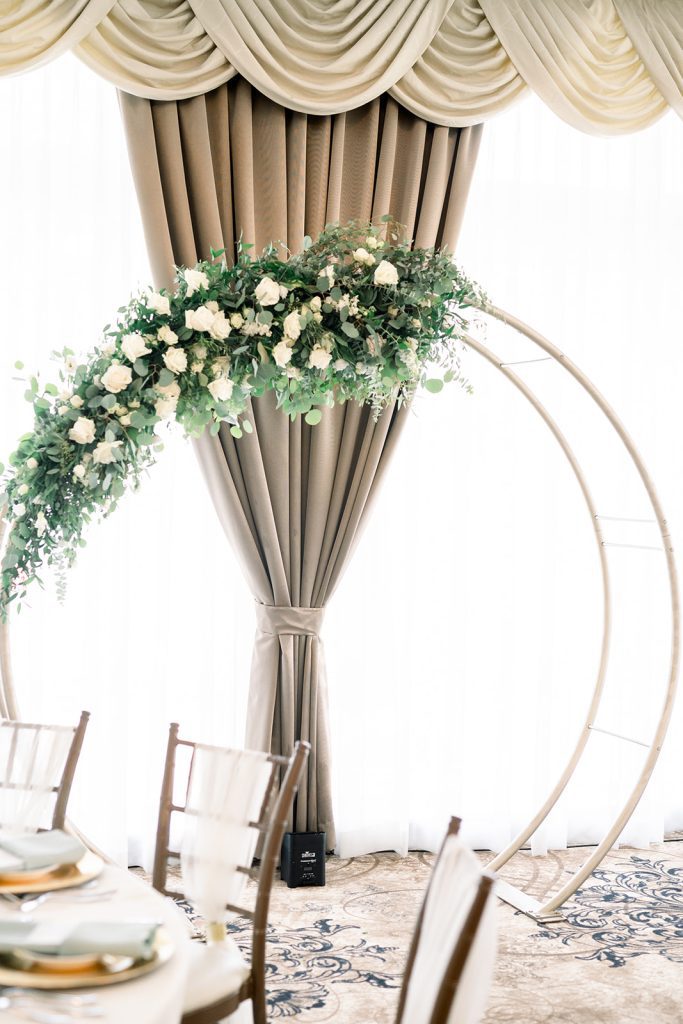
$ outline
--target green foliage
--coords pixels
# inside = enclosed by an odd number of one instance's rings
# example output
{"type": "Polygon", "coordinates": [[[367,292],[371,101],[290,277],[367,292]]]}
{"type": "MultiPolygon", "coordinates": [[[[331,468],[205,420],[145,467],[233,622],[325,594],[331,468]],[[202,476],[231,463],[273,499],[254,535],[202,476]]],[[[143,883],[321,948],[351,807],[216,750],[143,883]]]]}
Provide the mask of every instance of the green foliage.
{"type": "Polygon", "coordinates": [[[84,544],[83,529],[94,517],[110,515],[127,489],[136,487],[162,447],[156,428],[163,419],[175,417],[190,437],[218,433],[223,423],[237,440],[254,431],[247,413],[252,399],[273,390],[277,406],[294,421],[300,415],[312,429],[321,421],[324,408],[351,400],[371,405],[376,416],[388,405],[410,400],[420,384],[435,394],[451,379],[464,384],[457,355],[465,326],[462,309],[486,306],[486,296],[464,276],[446,251],[411,249],[390,217],[379,226],[363,223],[328,226],[317,239],[306,238],[303,251],[283,260],[274,244],[254,259],[247,244],[238,243],[234,265],[228,265],[223,250],[211,250],[212,259],[190,269],[178,268],[173,292],[147,291],[120,308],[116,323],[105,328],[103,342],[81,363],[68,347],[55,354],[61,365],[59,387],[29,375],[24,381],[25,395],[34,410],[34,429],[20,438],[7,469],[0,465],[0,490],[11,532],[0,568],[0,616],[12,602],[20,602],[45,564],[59,570],[59,594],[64,592],[63,576],[84,544]]]}

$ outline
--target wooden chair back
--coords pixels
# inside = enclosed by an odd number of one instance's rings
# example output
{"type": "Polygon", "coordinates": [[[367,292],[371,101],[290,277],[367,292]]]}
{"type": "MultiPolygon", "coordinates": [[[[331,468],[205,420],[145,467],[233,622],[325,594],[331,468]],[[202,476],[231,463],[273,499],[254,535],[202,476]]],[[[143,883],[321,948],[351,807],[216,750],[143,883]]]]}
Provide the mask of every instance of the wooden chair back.
{"type": "Polygon", "coordinates": [[[434,866],[413,934],[405,969],[395,1024],[417,1024],[414,1011],[405,1017],[411,984],[414,980],[416,966],[426,934],[432,926],[431,918],[437,906],[454,915],[460,912],[461,925],[448,954],[440,978],[432,975],[431,990],[427,998],[422,993],[419,1024],[448,1024],[455,1000],[492,894],[495,876],[485,871],[478,872],[462,894],[470,905],[448,907],[448,891],[435,893],[434,886],[440,864],[450,846],[456,843],[461,821],[457,818],[452,818],[434,866]]]}
{"type": "MultiPolygon", "coordinates": [[[[27,819],[18,823],[30,830],[47,827],[64,828],[69,797],[90,714],[83,710],[77,726],[64,726],[9,720],[0,720],[0,791],[14,798],[16,807],[24,800],[27,819]],[[55,800],[50,821],[42,813],[49,813],[49,805],[55,800]]],[[[18,821],[0,821],[0,828],[16,827],[18,821]]]]}
{"type": "MultiPolygon", "coordinates": [[[[252,998],[254,1024],[266,1024],[265,966],[265,951],[270,898],[275,869],[278,862],[283,837],[287,827],[294,797],[309,755],[310,743],[297,742],[290,757],[267,755],[271,767],[259,818],[246,823],[259,834],[262,843],[259,865],[243,864],[236,869],[258,883],[254,909],[226,903],[226,909],[252,921],[251,976],[248,984],[240,994],[240,999],[252,998]]],[[[188,748],[193,758],[195,751],[205,745],[179,738],[179,725],[173,722],[170,727],[160,801],[152,884],[160,893],[177,898],[184,898],[184,892],[169,887],[169,860],[180,859],[180,851],[171,848],[171,826],[173,815],[186,813],[191,760],[183,797],[179,798],[176,774],[178,749],[188,748]]],[[[192,1022],[217,1019],[199,1012],[192,1016],[192,1022]]],[[[225,748],[212,748],[218,751],[230,752],[225,748]]],[[[190,1016],[182,1020],[190,1024],[190,1016]]]]}

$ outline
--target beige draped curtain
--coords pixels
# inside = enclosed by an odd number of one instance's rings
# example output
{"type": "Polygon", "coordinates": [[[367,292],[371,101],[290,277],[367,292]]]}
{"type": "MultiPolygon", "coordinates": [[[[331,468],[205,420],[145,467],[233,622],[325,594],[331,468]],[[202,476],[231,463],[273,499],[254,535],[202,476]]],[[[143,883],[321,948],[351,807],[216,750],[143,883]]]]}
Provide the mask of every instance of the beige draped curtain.
{"type": "Polygon", "coordinates": [[[0,7],[0,73],[14,73],[43,63],[69,48],[100,75],[128,93],[148,98],[174,100],[202,95],[239,75],[276,103],[311,114],[331,114],[361,106],[387,92],[414,115],[445,126],[471,126],[504,109],[530,88],[558,115],[582,131],[606,135],[637,131],[656,121],[670,106],[683,117],[683,2],[679,0],[353,0],[120,0],[18,0],[0,7]]]}
{"type": "MultiPolygon", "coordinates": [[[[345,114],[317,117],[289,111],[259,94],[241,78],[201,96],[180,102],[156,102],[120,94],[129,150],[157,286],[170,283],[174,263],[191,265],[217,247],[231,251],[240,234],[259,249],[272,240],[283,240],[293,251],[301,247],[305,233],[315,237],[327,222],[394,215],[419,245],[456,244],[480,137],[480,127],[459,130],[435,126],[412,116],[386,95],[345,114]]],[[[254,433],[236,440],[224,429],[217,438],[203,437],[196,447],[218,514],[239,555],[256,601],[257,627],[250,684],[247,746],[287,753],[297,738],[309,740],[314,748],[297,805],[295,828],[327,831],[329,848],[334,848],[326,685],[320,631],[324,608],[337,585],[356,542],[406,416],[406,410],[389,409],[375,422],[369,409],[353,403],[325,410],[321,424],[311,428],[299,419],[292,423],[267,395],[253,402],[254,433]]]]}

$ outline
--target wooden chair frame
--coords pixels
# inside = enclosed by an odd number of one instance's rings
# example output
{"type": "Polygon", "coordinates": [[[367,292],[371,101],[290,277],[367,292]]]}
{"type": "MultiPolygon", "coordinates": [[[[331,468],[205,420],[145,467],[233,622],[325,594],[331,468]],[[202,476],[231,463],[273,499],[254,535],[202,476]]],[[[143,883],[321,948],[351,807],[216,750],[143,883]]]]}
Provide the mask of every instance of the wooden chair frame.
{"type": "MultiPolygon", "coordinates": [[[[215,1024],[235,1011],[244,1000],[251,999],[253,1007],[253,1024],[267,1024],[265,981],[265,952],[269,905],[273,879],[284,834],[288,826],[292,803],[310,751],[310,743],[297,742],[291,757],[268,755],[272,768],[258,821],[248,823],[264,837],[259,869],[244,864],[237,870],[258,881],[258,886],[254,911],[228,903],[226,909],[250,919],[252,923],[251,969],[249,975],[238,991],[211,1004],[185,1014],[181,1024],[215,1024]],[[284,770],[284,777],[280,785],[280,776],[284,770]]],[[[161,793],[152,883],[157,890],[167,896],[182,897],[182,893],[167,888],[169,858],[179,858],[180,853],[169,848],[172,813],[185,813],[186,805],[173,802],[177,747],[187,747],[193,751],[199,744],[178,738],[179,724],[171,723],[161,793]]]]}
{"type": "MultiPolygon", "coordinates": [[[[430,1024],[447,1024],[449,1014],[483,915],[495,881],[495,876],[488,872],[483,872],[471,906],[453,949],[440,983],[430,1019],[430,1024]]],[[[462,819],[452,817],[434,866],[412,937],[403,978],[395,1024],[409,1024],[403,1018],[409,985],[420,942],[426,907],[437,865],[449,838],[458,835],[462,819]]]]}
{"type": "MultiPolygon", "coordinates": [[[[56,830],[65,828],[67,806],[90,715],[88,711],[82,711],[80,717],[78,725],[73,730],[69,727],[53,726],[41,723],[28,723],[21,721],[5,720],[0,724],[0,728],[11,728],[14,732],[12,743],[12,747],[16,746],[19,730],[38,729],[54,730],[63,728],[73,732],[72,740],[59,783],[50,789],[57,795],[53,811],[51,827],[56,830]]],[[[31,787],[20,782],[4,783],[0,782],[0,789],[30,789],[31,787]]]]}

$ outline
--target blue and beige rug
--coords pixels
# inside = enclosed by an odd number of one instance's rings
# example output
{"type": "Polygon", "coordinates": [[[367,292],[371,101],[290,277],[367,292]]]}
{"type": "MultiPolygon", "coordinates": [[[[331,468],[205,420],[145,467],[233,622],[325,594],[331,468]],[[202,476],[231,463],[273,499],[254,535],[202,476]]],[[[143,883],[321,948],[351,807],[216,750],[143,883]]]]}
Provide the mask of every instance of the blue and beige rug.
{"type": "MultiPolygon", "coordinates": [[[[613,852],[567,908],[566,924],[543,929],[505,905],[499,905],[499,952],[497,973],[485,1024],[681,1024],[683,1020],[683,842],[668,842],[642,852],[627,848],[613,852]]],[[[393,1024],[404,958],[433,858],[417,852],[404,859],[387,852],[348,860],[329,859],[326,888],[289,890],[278,881],[273,892],[269,952],[270,1018],[298,1024],[332,1021],[336,1024],[393,1024]]],[[[585,858],[585,850],[575,849],[537,859],[520,853],[504,876],[539,898],[558,885],[585,858]]],[[[234,925],[236,940],[249,949],[249,924],[239,921],[234,925]]]]}

